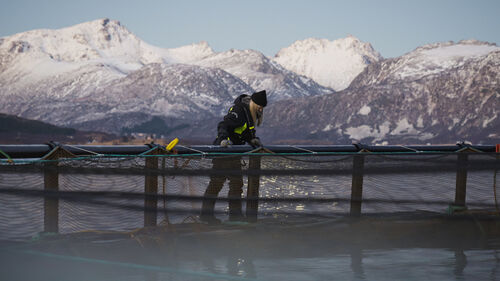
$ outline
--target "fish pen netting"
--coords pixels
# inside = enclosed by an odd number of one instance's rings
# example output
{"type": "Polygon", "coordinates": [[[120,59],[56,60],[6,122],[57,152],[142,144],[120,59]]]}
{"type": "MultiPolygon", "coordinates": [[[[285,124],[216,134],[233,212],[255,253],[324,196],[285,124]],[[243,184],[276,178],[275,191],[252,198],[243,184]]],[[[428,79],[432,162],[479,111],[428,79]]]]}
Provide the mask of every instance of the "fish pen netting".
{"type": "Polygon", "coordinates": [[[55,161],[40,161],[0,164],[0,239],[12,239],[30,237],[44,230],[44,220],[48,220],[47,205],[56,202],[58,233],[69,233],[88,230],[111,231],[126,231],[144,226],[146,213],[156,212],[154,219],[158,225],[197,221],[211,177],[225,181],[216,201],[214,215],[222,220],[227,219],[231,199],[228,179],[243,181],[242,198],[243,213],[257,199],[257,209],[253,206],[258,218],[271,218],[284,222],[294,217],[343,216],[352,215],[352,205],[358,204],[362,215],[377,215],[409,214],[415,216],[426,214],[450,214],[457,210],[455,203],[457,182],[466,174],[466,207],[458,210],[476,214],[498,215],[497,171],[500,166],[498,156],[490,153],[449,154],[365,154],[289,155],[259,154],[252,156],[247,154],[189,155],[156,155],[136,157],[122,156],[105,156],[85,157],[55,161]],[[352,197],[353,185],[363,188],[361,200],[352,197]],[[258,188],[258,199],[247,194],[249,185],[254,190],[258,188]]]}

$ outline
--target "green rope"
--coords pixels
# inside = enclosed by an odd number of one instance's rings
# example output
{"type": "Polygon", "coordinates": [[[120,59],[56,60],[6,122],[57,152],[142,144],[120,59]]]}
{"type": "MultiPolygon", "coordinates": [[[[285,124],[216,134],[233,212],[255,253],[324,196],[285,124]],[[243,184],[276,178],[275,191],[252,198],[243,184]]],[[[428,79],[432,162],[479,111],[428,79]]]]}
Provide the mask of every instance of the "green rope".
{"type": "Polygon", "coordinates": [[[11,157],[3,151],[0,149],[0,154],[1,154],[7,158],[7,162],[12,163],[13,163],[13,161],[11,157]]]}
{"type": "Polygon", "coordinates": [[[167,267],[147,265],[131,263],[111,261],[107,260],[98,259],[56,254],[39,251],[29,250],[22,250],[17,252],[19,252],[32,255],[66,260],[78,262],[82,262],[115,266],[118,266],[136,269],[147,270],[162,272],[166,272],[178,274],[195,276],[200,277],[207,277],[216,279],[233,280],[241,280],[245,281],[252,280],[258,280],[237,276],[233,276],[221,274],[217,274],[204,272],[200,272],[187,270],[181,270],[173,268],[167,267]]]}
{"type": "Polygon", "coordinates": [[[160,146],[153,146],[153,147],[146,151],[138,155],[139,156],[152,156],[150,155],[149,154],[149,153],[154,151],[155,150],[159,148],[164,149],[164,147],[160,146]]]}

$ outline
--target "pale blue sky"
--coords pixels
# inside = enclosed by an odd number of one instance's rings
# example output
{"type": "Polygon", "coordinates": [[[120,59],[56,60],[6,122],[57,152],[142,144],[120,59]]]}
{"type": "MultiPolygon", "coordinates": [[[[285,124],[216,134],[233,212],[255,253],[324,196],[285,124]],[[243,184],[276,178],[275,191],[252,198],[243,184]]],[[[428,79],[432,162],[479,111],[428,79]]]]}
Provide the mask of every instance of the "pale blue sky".
{"type": "Polygon", "coordinates": [[[206,40],[215,51],[224,51],[232,48],[258,50],[269,56],[274,56],[281,48],[286,47],[295,41],[312,37],[332,40],[344,37],[351,34],[363,41],[368,42],[385,57],[395,57],[410,51],[423,44],[453,40],[474,39],[500,44],[500,0],[436,0],[400,1],[394,0],[372,1],[350,0],[338,1],[306,0],[302,1],[290,0],[269,0],[265,1],[255,0],[198,0],[159,1],[145,0],[141,1],[71,0],[0,0],[0,37],[34,29],[47,28],[55,29],[105,17],[119,21],[131,31],[146,42],[160,47],[169,48],[177,47],[206,40]]]}

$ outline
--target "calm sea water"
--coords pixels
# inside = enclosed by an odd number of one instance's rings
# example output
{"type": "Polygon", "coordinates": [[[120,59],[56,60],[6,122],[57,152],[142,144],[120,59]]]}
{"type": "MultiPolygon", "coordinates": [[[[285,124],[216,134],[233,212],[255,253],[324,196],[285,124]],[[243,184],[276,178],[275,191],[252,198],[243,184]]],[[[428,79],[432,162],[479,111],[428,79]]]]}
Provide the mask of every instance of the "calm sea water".
{"type": "Polygon", "coordinates": [[[500,240],[480,231],[471,221],[425,220],[406,221],[381,219],[365,219],[353,221],[348,219],[326,219],[304,220],[303,216],[285,225],[273,219],[263,220],[253,224],[211,226],[187,223],[175,228],[167,227],[128,234],[116,234],[92,232],[47,237],[34,242],[16,244],[4,242],[0,254],[1,280],[500,280],[500,240]]]}

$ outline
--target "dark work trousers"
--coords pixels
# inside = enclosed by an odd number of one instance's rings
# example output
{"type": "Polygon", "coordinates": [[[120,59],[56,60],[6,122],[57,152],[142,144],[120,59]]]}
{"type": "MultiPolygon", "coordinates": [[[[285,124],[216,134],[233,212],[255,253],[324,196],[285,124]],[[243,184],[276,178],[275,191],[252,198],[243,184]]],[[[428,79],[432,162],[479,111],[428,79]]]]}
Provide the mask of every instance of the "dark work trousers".
{"type": "MultiPolygon", "coordinates": [[[[217,197],[227,179],[229,182],[229,187],[228,198],[230,198],[228,203],[229,207],[229,220],[237,220],[242,218],[242,204],[241,202],[243,182],[243,177],[241,174],[237,175],[226,175],[223,174],[219,175],[211,175],[210,181],[204,194],[204,197],[202,205],[201,215],[201,219],[214,218],[214,209],[217,197]]],[[[212,161],[213,165],[212,169],[219,171],[219,172],[225,170],[241,171],[241,157],[227,157],[223,158],[214,158],[212,161]]]]}

